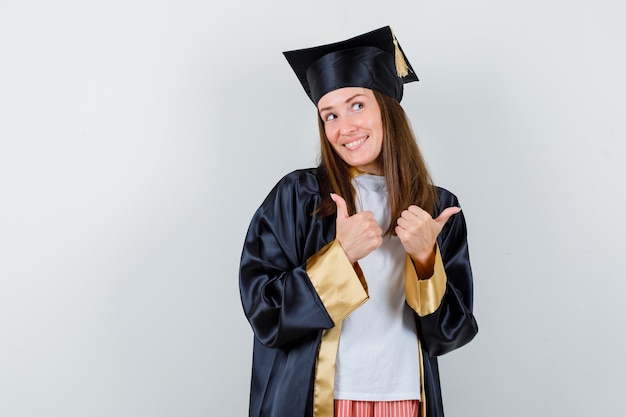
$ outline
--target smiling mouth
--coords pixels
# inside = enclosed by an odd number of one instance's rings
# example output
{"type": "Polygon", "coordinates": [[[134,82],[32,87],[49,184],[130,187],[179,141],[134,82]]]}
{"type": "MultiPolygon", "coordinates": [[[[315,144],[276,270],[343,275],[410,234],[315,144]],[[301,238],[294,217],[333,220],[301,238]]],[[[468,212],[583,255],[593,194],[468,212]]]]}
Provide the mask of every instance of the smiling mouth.
{"type": "Polygon", "coordinates": [[[345,144],[343,146],[349,149],[353,149],[357,147],[366,141],[368,137],[367,136],[345,144]]]}

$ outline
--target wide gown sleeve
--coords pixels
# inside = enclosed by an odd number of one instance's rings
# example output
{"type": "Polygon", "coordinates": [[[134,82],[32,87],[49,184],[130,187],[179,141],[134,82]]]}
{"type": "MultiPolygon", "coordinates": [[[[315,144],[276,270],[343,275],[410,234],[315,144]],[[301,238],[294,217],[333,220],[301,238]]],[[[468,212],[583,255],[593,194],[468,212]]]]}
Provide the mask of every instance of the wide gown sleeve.
{"type": "MultiPolygon", "coordinates": [[[[417,274],[407,274],[407,302],[416,312],[421,341],[430,356],[442,355],[460,347],[472,340],[479,330],[473,312],[473,280],[468,249],[466,223],[462,211],[448,219],[437,240],[437,251],[434,275],[430,279],[417,281],[417,274]],[[413,285],[413,291],[408,290],[413,285]]],[[[439,189],[440,200],[435,215],[439,214],[445,208],[459,205],[457,198],[445,189],[439,189]]]]}
{"type": "Polygon", "coordinates": [[[334,218],[319,219],[311,214],[321,199],[315,176],[304,173],[292,173],[281,180],[271,192],[254,215],[249,227],[242,253],[240,269],[240,292],[243,308],[257,339],[267,347],[279,347],[310,333],[333,327],[337,321],[361,304],[367,296],[364,286],[340,246],[335,241],[334,218]],[[347,296],[338,296],[335,288],[351,288],[347,296]]]}

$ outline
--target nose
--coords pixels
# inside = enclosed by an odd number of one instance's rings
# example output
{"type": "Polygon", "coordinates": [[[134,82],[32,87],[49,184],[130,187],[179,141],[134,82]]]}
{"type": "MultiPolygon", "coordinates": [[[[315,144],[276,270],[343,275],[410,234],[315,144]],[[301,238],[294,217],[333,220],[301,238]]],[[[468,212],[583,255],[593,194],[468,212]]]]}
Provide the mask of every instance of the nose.
{"type": "Polygon", "coordinates": [[[348,135],[354,132],[356,129],[355,125],[352,122],[349,117],[345,117],[341,119],[340,132],[341,135],[348,135]]]}

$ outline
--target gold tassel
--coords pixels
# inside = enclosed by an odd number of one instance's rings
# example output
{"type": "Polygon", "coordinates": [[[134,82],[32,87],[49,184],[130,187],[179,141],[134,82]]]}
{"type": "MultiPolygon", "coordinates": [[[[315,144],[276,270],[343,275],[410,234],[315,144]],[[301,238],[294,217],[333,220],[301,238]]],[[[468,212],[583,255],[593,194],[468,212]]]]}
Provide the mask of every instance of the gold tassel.
{"type": "Polygon", "coordinates": [[[409,73],[408,66],[404,58],[404,56],[399,46],[393,30],[391,30],[394,44],[395,48],[395,62],[397,74],[400,77],[406,77],[409,73]]]}

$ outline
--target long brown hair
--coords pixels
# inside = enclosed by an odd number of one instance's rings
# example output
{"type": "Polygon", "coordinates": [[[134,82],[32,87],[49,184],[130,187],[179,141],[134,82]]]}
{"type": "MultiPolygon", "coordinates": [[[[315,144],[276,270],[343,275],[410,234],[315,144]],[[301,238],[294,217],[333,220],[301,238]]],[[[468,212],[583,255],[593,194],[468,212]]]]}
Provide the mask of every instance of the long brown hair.
{"type": "MultiPolygon", "coordinates": [[[[382,150],[378,158],[386,183],[391,216],[390,226],[386,233],[394,234],[395,225],[402,212],[411,205],[416,205],[433,215],[437,198],[437,194],[424,160],[418,147],[406,113],[396,100],[384,94],[374,91],[374,95],[380,108],[383,128],[383,141],[382,150]]],[[[341,195],[347,202],[349,215],[356,214],[355,196],[356,192],[351,183],[352,175],[352,168],[335,153],[325,133],[323,120],[318,116],[318,121],[320,140],[320,162],[318,168],[320,184],[323,200],[315,213],[323,217],[336,214],[336,206],[329,196],[331,192],[341,195]]]]}

